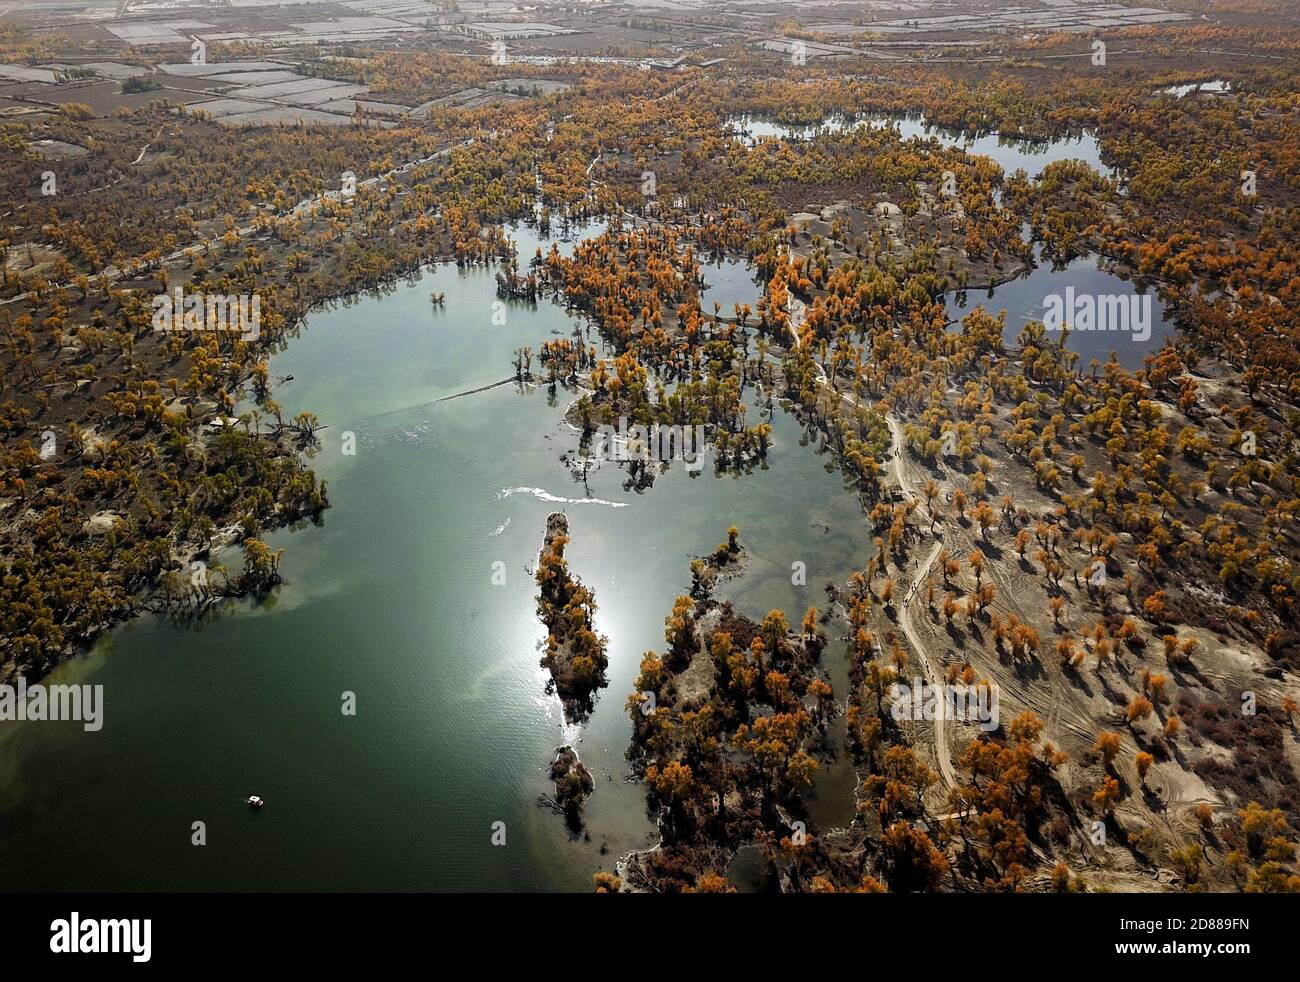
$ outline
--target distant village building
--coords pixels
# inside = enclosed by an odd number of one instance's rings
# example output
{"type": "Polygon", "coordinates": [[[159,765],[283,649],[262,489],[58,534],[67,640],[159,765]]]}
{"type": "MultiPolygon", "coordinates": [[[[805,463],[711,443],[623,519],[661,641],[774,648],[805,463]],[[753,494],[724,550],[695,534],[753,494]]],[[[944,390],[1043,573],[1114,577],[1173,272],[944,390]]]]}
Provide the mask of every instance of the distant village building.
{"type": "Polygon", "coordinates": [[[659,59],[654,59],[650,60],[645,63],[650,69],[661,71],[672,71],[682,66],[687,56],[683,55],[671,60],[659,59]]]}

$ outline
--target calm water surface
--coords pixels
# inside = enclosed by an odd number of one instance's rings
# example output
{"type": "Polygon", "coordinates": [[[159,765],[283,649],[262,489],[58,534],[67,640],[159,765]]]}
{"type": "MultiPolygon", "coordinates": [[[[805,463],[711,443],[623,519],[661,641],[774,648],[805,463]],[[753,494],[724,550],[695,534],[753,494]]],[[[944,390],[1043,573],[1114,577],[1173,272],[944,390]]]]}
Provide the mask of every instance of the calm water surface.
{"type": "MultiPolygon", "coordinates": [[[[1116,296],[1132,298],[1150,297],[1150,334],[1144,339],[1135,331],[1070,331],[1066,339],[1066,347],[1080,356],[1076,366],[1085,370],[1093,359],[1105,363],[1113,352],[1124,367],[1133,370],[1140,368],[1145,357],[1158,351],[1167,337],[1176,332],[1176,324],[1157,292],[1113,272],[1095,255],[1080,256],[1058,268],[1041,262],[1029,274],[987,290],[973,290],[950,293],[945,298],[949,319],[958,321],[978,305],[994,316],[1003,310],[1007,311],[1005,341],[1011,345],[1028,321],[1043,321],[1048,297],[1066,297],[1069,289],[1073,289],[1076,296],[1116,296]]],[[[1056,339],[1060,335],[1049,333],[1047,338],[1056,339]]]]}
{"type": "Polygon", "coordinates": [[[749,146],[761,138],[808,139],[820,132],[836,132],[867,126],[878,128],[894,127],[903,141],[916,137],[923,140],[934,138],[945,145],[962,150],[971,155],[990,157],[1001,166],[1006,176],[1022,168],[1030,178],[1038,176],[1047,164],[1060,160],[1072,159],[1084,161],[1102,174],[1113,176],[1114,172],[1102,163],[1100,144],[1094,133],[1085,132],[1075,136],[1037,142],[995,134],[972,136],[962,131],[931,124],[922,116],[875,115],[854,119],[831,117],[818,124],[798,125],[781,123],[755,117],[739,116],[730,118],[728,122],[749,146]]]}
{"type": "MultiPolygon", "coordinates": [[[[554,303],[510,306],[505,326],[493,326],[494,273],[440,265],[387,295],[320,312],[271,364],[272,376],[294,376],[274,391],[287,413],[313,410],[326,426],[313,466],[328,483],[332,504],[321,523],[271,534],[287,582],[267,603],[235,603],[200,628],[144,617],[109,634],[93,651],[62,666],[48,681],[104,686],[103,731],[87,734],[77,724],[25,723],[0,727],[0,887],[11,889],[512,889],[589,890],[592,872],[657,839],[624,758],[630,730],[623,708],[644,651],[663,648],[663,619],[689,583],[689,559],[715,546],[735,522],[755,556],[750,574],[723,591],[754,617],[780,606],[795,623],[808,605],[824,605],[823,585],[864,565],[871,548],[866,522],[835,468],[793,418],[778,410],[768,465],[746,476],[688,475],[678,463],[643,495],[623,490],[623,473],[610,466],[590,475],[590,497],[558,459],[575,441],[561,414],[571,395],[507,385],[441,403],[436,400],[509,377],[514,349],[571,333],[579,322],[554,303]],[[566,729],[557,699],[546,695],[532,576],[547,513],[560,508],[570,516],[570,568],[596,591],[598,630],[609,636],[610,683],[586,725],[566,729]],[[574,838],[538,798],[551,790],[545,771],[556,745],[572,741],[597,779],[586,813],[588,836],[574,838]],[[791,565],[806,562],[808,586],[791,585],[791,565]],[[190,845],[195,821],[206,822],[207,846],[190,845]],[[357,716],[340,712],[345,690],[356,694],[357,716]],[[491,845],[491,826],[506,823],[506,845],[491,845]],[[345,431],[356,434],[356,456],[340,453],[345,431]],[[268,801],[257,814],[241,803],[252,792],[268,801]],[[507,571],[504,586],[491,583],[494,562],[507,571]],[[446,292],[446,308],[431,308],[429,293],[446,292]]],[[[813,816],[829,825],[851,816],[852,774],[841,765],[819,778],[813,816]]],[[[709,268],[706,304],[756,301],[758,291],[741,266],[709,268]]],[[[826,658],[841,698],[845,672],[838,646],[826,658]]],[[[522,232],[520,254],[530,257],[535,237],[522,232]]],[[[237,567],[237,550],[220,558],[237,567]]]]}

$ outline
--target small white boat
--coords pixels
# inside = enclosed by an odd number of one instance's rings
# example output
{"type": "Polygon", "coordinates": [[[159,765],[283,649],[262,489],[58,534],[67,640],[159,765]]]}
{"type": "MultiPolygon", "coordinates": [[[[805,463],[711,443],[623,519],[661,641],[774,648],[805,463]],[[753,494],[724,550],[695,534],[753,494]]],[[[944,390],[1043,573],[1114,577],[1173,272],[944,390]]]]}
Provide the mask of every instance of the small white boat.
{"type": "Polygon", "coordinates": [[[265,803],[263,799],[255,795],[251,795],[247,797],[246,802],[249,806],[255,809],[260,809],[265,803]]]}

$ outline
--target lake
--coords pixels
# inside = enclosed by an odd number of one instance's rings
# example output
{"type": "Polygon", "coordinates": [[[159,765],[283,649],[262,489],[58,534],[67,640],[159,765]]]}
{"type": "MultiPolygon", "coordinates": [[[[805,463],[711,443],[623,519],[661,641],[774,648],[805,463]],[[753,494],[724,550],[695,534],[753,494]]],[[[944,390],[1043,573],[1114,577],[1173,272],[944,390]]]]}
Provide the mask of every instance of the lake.
{"type": "Polygon", "coordinates": [[[896,128],[902,141],[914,138],[925,140],[933,138],[945,145],[973,155],[991,157],[1008,175],[1022,168],[1030,178],[1038,176],[1046,165],[1059,160],[1080,159],[1105,176],[1115,176],[1115,172],[1102,163],[1100,145],[1096,136],[1089,132],[1043,142],[1025,140],[994,133],[973,137],[962,131],[930,124],[923,116],[870,115],[858,118],[830,117],[818,124],[791,125],[749,116],[730,117],[727,122],[750,147],[763,138],[790,139],[810,139],[820,132],[839,132],[859,127],[896,128]]]}
{"type": "MultiPolygon", "coordinates": [[[[712,549],[734,522],[754,557],[749,574],[719,591],[755,618],[778,606],[796,623],[808,605],[824,606],[823,585],[864,566],[873,546],[867,525],[831,460],[793,417],[777,409],[768,464],[745,475],[688,474],[678,462],[644,494],[623,490],[624,473],[609,464],[590,474],[590,496],[558,459],[577,439],[561,416],[572,394],[509,384],[448,401],[437,400],[510,377],[514,349],[571,333],[580,321],[552,302],[509,305],[505,325],[493,324],[494,271],[439,265],[387,294],[320,311],[271,363],[272,377],[294,376],[273,391],[287,414],[312,410],[325,426],[313,467],[328,483],[332,505],[319,523],[270,534],[286,583],[264,603],[236,602],[199,627],[146,616],[115,630],[46,681],[104,686],[104,727],[94,734],[73,723],[14,723],[0,729],[0,867],[9,890],[590,890],[592,873],[658,838],[624,756],[631,729],[623,708],[644,651],[664,649],[663,622],[676,595],[690,588],[689,560],[712,549]],[[559,508],[570,517],[570,569],[596,592],[598,630],[609,637],[609,685],[586,724],[569,728],[538,664],[544,632],[535,611],[534,567],[547,514],[559,508]],[[570,836],[563,819],[537,802],[552,791],[546,772],[556,746],[571,741],[597,781],[585,812],[589,838],[570,836]],[[807,586],[790,583],[795,562],[807,564],[807,586]],[[207,845],[190,844],[195,821],[206,823],[207,845]],[[490,844],[494,822],[505,822],[506,845],[490,844]],[[356,717],[341,713],[344,692],[356,694],[356,717]],[[355,433],[356,455],[342,454],[344,433],[355,433]],[[267,800],[259,813],[242,803],[250,793],[267,800]],[[446,308],[431,307],[430,292],[446,292],[446,308]],[[505,584],[492,585],[495,563],[504,564],[505,584]]],[[[842,764],[819,777],[812,814],[827,825],[852,817],[853,774],[842,764]]],[[[742,264],[705,269],[711,303],[753,302],[759,293],[742,264]]],[[[841,701],[846,670],[837,644],[825,657],[841,701]]],[[[519,254],[530,257],[538,237],[522,229],[519,254]]],[[[219,558],[238,566],[236,550],[219,558]]]]}
{"type": "MultiPolygon", "coordinates": [[[[1119,296],[1139,301],[1145,294],[1150,296],[1150,334],[1146,339],[1131,331],[1070,331],[1066,340],[1067,348],[1079,354],[1078,368],[1085,370],[1093,358],[1104,363],[1113,350],[1122,365],[1131,370],[1140,369],[1145,356],[1160,350],[1166,337],[1176,332],[1176,325],[1156,291],[1149,287],[1145,289],[1113,272],[1095,255],[1085,255],[1058,267],[1041,261],[1029,274],[987,290],[955,291],[944,296],[949,319],[957,322],[976,306],[981,306],[994,317],[1004,308],[1007,312],[1005,339],[1011,345],[1027,321],[1043,321],[1047,310],[1046,299],[1051,296],[1065,298],[1070,290],[1076,296],[1119,296]]],[[[1055,339],[1060,335],[1049,332],[1048,339],[1055,339]]]]}

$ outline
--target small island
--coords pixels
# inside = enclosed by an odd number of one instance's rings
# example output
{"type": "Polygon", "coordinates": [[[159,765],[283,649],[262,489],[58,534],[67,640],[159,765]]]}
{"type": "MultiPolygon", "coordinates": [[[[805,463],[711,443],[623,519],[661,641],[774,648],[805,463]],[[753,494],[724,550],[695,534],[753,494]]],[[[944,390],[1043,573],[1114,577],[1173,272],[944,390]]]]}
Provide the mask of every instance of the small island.
{"type": "Polygon", "coordinates": [[[539,587],[538,614],[549,632],[541,665],[551,672],[553,689],[561,698],[566,722],[570,724],[584,720],[593,709],[595,692],[606,685],[607,640],[594,631],[595,600],[592,592],[570,573],[563,551],[569,540],[567,517],[557,511],[548,516],[544,541],[535,577],[539,587]]]}
{"type": "Polygon", "coordinates": [[[586,800],[594,790],[594,779],[571,746],[557,747],[557,754],[550,767],[550,776],[554,783],[555,793],[554,803],[556,808],[564,813],[571,829],[577,832],[581,826],[581,812],[586,800]]]}

